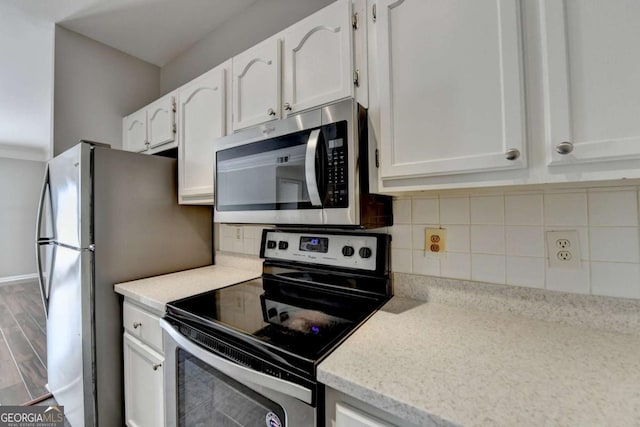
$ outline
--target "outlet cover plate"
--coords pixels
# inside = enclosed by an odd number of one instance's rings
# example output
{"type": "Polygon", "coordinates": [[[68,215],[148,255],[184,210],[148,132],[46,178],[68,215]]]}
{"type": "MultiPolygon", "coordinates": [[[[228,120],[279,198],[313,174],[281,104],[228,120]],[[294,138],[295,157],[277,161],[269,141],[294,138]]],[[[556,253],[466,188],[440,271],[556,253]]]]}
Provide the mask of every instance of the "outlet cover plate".
{"type": "Polygon", "coordinates": [[[441,254],[446,252],[447,244],[447,233],[446,229],[440,228],[425,228],[425,244],[424,249],[425,253],[436,254],[441,254]]]}
{"type": "Polygon", "coordinates": [[[579,236],[577,230],[562,230],[560,231],[547,231],[546,236],[547,252],[550,268],[556,268],[573,269],[577,270],[581,269],[581,248],[579,240],[579,236]]]}

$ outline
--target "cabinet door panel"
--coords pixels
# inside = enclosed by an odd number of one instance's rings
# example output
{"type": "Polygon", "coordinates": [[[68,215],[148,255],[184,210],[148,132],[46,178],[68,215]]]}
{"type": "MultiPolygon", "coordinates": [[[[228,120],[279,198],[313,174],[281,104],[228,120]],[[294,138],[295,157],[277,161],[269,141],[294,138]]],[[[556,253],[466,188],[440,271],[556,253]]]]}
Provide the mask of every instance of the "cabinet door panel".
{"type": "Polygon", "coordinates": [[[236,130],[280,118],[280,93],[281,89],[280,80],[281,73],[280,56],[281,45],[279,39],[272,38],[248,50],[233,58],[233,126],[236,130]]]}
{"type": "Polygon", "coordinates": [[[521,59],[519,2],[515,0],[383,0],[378,2],[375,29],[378,46],[378,76],[380,93],[382,178],[443,175],[525,167],[524,118],[521,59]],[[506,160],[506,152],[511,149],[519,150],[516,159],[506,160]]]}
{"type": "Polygon", "coordinates": [[[167,96],[155,102],[147,107],[148,129],[148,140],[150,144],[150,149],[173,142],[175,140],[174,125],[175,124],[174,111],[175,105],[173,96],[167,96]]]}
{"type": "Polygon", "coordinates": [[[125,332],[124,337],[124,365],[125,387],[125,412],[126,424],[131,427],[153,427],[164,426],[164,414],[163,357],[125,332]]]}
{"type": "Polygon", "coordinates": [[[547,160],[551,165],[640,158],[640,82],[640,52],[638,45],[640,30],[637,19],[640,14],[640,2],[633,0],[614,0],[605,2],[594,0],[575,1],[541,0],[541,29],[543,38],[545,114],[547,145],[547,160]],[[571,142],[573,150],[565,154],[557,153],[558,143],[571,142]]]}
{"type": "Polygon", "coordinates": [[[123,142],[124,149],[128,151],[141,152],[147,149],[146,145],[147,141],[146,109],[134,113],[126,117],[124,127],[125,125],[124,134],[125,139],[123,142]]]}
{"type": "Polygon", "coordinates": [[[213,144],[215,140],[225,134],[226,108],[225,83],[225,68],[216,68],[195,81],[179,89],[179,112],[180,147],[179,154],[180,174],[179,191],[181,202],[186,203],[213,204],[214,183],[213,144]]]}
{"type": "Polygon", "coordinates": [[[351,22],[351,3],[345,0],[336,2],[294,25],[284,33],[284,78],[285,92],[283,102],[290,104],[291,110],[285,112],[295,112],[344,98],[353,96],[353,56],[351,22]]]}
{"type": "Polygon", "coordinates": [[[341,403],[336,403],[336,418],[335,427],[393,427],[393,426],[360,410],[341,403]]]}

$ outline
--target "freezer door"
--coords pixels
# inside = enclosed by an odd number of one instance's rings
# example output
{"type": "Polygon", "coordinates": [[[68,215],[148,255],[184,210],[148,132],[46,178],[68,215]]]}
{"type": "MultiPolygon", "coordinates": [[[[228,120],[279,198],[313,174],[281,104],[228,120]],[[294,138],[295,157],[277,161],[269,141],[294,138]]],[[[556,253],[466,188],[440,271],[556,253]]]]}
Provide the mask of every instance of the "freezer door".
{"type": "Polygon", "coordinates": [[[65,414],[72,426],[94,425],[95,407],[95,390],[91,368],[94,357],[93,351],[92,292],[92,273],[93,253],[89,251],[82,251],[54,245],[54,261],[51,276],[48,304],[47,327],[47,353],[48,385],[57,402],[65,407],[65,414]]]}
{"type": "Polygon", "coordinates": [[[58,243],[75,248],[88,248],[93,242],[92,230],[91,193],[91,145],[84,143],[80,143],[57,156],[48,163],[48,175],[54,232],[53,239],[58,243]]]}

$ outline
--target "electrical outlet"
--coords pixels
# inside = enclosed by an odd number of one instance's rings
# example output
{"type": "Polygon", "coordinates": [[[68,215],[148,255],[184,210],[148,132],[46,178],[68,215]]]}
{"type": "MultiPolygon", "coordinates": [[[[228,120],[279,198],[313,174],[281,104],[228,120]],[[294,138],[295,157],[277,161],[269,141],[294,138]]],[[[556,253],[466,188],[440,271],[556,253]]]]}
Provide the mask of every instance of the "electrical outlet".
{"type": "Polygon", "coordinates": [[[233,235],[236,241],[237,240],[243,240],[243,228],[241,227],[234,227],[234,230],[233,235]]]}
{"type": "Polygon", "coordinates": [[[425,253],[437,254],[446,252],[446,246],[447,236],[446,229],[438,228],[426,228],[425,231],[425,245],[424,247],[425,253]]]}
{"type": "Polygon", "coordinates": [[[577,230],[565,230],[563,231],[546,231],[547,248],[547,252],[549,260],[549,268],[581,269],[581,255],[579,239],[577,230]]]}

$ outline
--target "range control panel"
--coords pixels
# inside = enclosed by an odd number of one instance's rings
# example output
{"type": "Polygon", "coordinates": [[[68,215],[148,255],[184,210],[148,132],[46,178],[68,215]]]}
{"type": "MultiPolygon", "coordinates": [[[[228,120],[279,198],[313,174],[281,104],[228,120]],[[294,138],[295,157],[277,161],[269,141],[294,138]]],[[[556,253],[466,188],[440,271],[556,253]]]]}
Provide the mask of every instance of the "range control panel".
{"type": "Polygon", "coordinates": [[[305,262],[336,267],[361,269],[375,271],[377,255],[377,236],[365,234],[327,234],[312,231],[308,232],[268,231],[263,234],[263,258],[267,258],[290,261],[305,262]]]}

